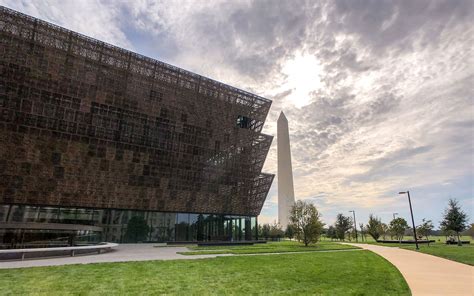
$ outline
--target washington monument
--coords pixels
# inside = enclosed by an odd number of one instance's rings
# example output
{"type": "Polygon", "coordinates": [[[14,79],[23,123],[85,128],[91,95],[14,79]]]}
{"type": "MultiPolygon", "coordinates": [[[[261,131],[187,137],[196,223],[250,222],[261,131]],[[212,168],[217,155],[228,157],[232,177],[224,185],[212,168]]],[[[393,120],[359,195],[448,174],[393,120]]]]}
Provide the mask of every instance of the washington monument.
{"type": "Polygon", "coordinates": [[[290,146],[289,134],[288,121],[283,112],[281,112],[277,122],[277,146],[278,168],[278,221],[284,231],[289,223],[289,216],[291,208],[295,204],[293,181],[290,146]]]}

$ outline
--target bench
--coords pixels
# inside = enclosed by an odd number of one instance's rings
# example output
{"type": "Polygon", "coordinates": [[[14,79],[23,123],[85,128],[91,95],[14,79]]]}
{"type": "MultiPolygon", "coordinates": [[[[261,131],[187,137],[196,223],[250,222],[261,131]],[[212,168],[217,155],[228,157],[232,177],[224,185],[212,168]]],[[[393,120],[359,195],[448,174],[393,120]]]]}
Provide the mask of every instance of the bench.
{"type": "Polygon", "coordinates": [[[71,256],[75,256],[77,252],[79,254],[97,252],[99,255],[102,251],[106,252],[111,250],[119,245],[115,243],[102,243],[95,245],[65,247],[38,248],[12,249],[4,249],[0,250],[0,260],[6,260],[17,259],[14,257],[18,257],[24,260],[26,255],[34,255],[29,258],[37,258],[42,257],[55,256],[67,254],[71,256]]]}
{"type": "MultiPolygon", "coordinates": [[[[415,241],[413,240],[397,241],[399,240],[377,240],[377,243],[384,243],[405,244],[415,244],[415,241]]],[[[435,240],[417,240],[417,243],[420,244],[424,244],[435,243],[435,240]]]]}
{"type": "Polygon", "coordinates": [[[171,246],[188,245],[195,244],[198,242],[196,241],[167,241],[166,244],[167,246],[171,246]]]}
{"type": "MultiPolygon", "coordinates": [[[[458,241],[456,240],[452,241],[448,240],[447,239],[446,244],[451,245],[457,245],[458,243],[458,241]]],[[[470,244],[470,241],[460,241],[461,244],[470,244]]]]}

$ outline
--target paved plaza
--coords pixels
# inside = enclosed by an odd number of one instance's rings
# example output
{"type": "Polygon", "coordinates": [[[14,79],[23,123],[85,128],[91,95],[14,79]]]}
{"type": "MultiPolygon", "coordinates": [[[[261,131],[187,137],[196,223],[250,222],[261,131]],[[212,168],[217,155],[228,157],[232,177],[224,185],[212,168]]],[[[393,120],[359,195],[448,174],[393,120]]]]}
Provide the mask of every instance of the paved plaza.
{"type": "Polygon", "coordinates": [[[85,264],[94,263],[117,262],[139,261],[158,260],[196,259],[207,258],[211,258],[219,256],[229,256],[225,254],[215,255],[181,255],[176,252],[181,252],[190,251],[185,247],[153,247],[157,244],[121,244],[109,252],[101,254],[89,255],[83,255],[72,257],[64,257],[42,258],[20,261],[6,261],[0,262],[0,269],[13,268],[18,268],[44,266],[52,266],[72,264],[85,264]]]}

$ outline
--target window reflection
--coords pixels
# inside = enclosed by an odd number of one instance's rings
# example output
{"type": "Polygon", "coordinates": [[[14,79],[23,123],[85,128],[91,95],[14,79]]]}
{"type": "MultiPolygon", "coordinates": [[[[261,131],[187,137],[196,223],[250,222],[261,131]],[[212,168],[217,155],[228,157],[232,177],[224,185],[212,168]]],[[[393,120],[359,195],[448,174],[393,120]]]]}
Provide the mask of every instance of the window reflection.
{"type": "Polygon", "coordinates": [[[11,206],[9,205],[0,205],[0,222],[6,222],[7,220],[8,215],[10,211],[11,206]]]}
{"type": "Polygon", "coordinates": [[[38,220],[37,222],[54,223],[58,223],[59,221],[59,208],[49,207],[41,207],[40,209],[39,207],[38,220]]]}
{"type": "Polygon", "coordinates": [[[98,227],[93,231],[79,230],[73,233],[57,229],[31,230],[20,229],[12,230],[0,228],[0,248],[5,245],[22,243],[26,244],[30,241],[45,241],[49,240],[58,242],[68,238],[70,242],[73,234],[75,244],[99,241],[117,242],[122,243],[127,240],[127,229],[131,218],[138,217],[143,220],[147,227],[146,234],[139,240],[145,242],[161,242],[180,241],[185,242],[208,241],[228,241],[251,240],[257,239],[257,217],[251,217],[231,215],[200,214],[194,213],[170,213],[146,211],[76,208],[45,206],[34,206],[12,205],[0,205],[0,222],[10,223],[17,222],[27,223],[68,224],[73,224],[79,228],[89,226],[98,227]],[[26,233],[22,241],[22,233],[26,233]]]}

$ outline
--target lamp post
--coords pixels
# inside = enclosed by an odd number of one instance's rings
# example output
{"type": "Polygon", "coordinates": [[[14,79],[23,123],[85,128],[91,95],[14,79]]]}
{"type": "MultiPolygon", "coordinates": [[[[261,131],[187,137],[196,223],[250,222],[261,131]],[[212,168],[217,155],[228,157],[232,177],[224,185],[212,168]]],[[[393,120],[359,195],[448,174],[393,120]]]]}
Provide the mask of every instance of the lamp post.
{"type": "Polygon", "coordinates": [[[357,231],[356,224],[357,226],[356,221],[355,212],[354,210],[350,210],[352,211],[348,211],[353,213],[354,221],[354,228],[356,240],[356,242],[358,242],[357,231]]]}
{"type": "Polygon", "coordinates": [[[412,208],[410,194],[408,190],[405,192],[399,192],[399,194],[407,194],[409,202],[410,209],[412,222],[414,234],[415,242],[417,251],[418,250],[419,250],[418,244],[416,231],[416,227],[414,221],[413,213],[412,208]]]}
{"type": "Polygon", "coordinates": [[[398,216],[398,213],[393,213],[393,219],[397,218],[396,217],[397,214],[398,216]]]}

